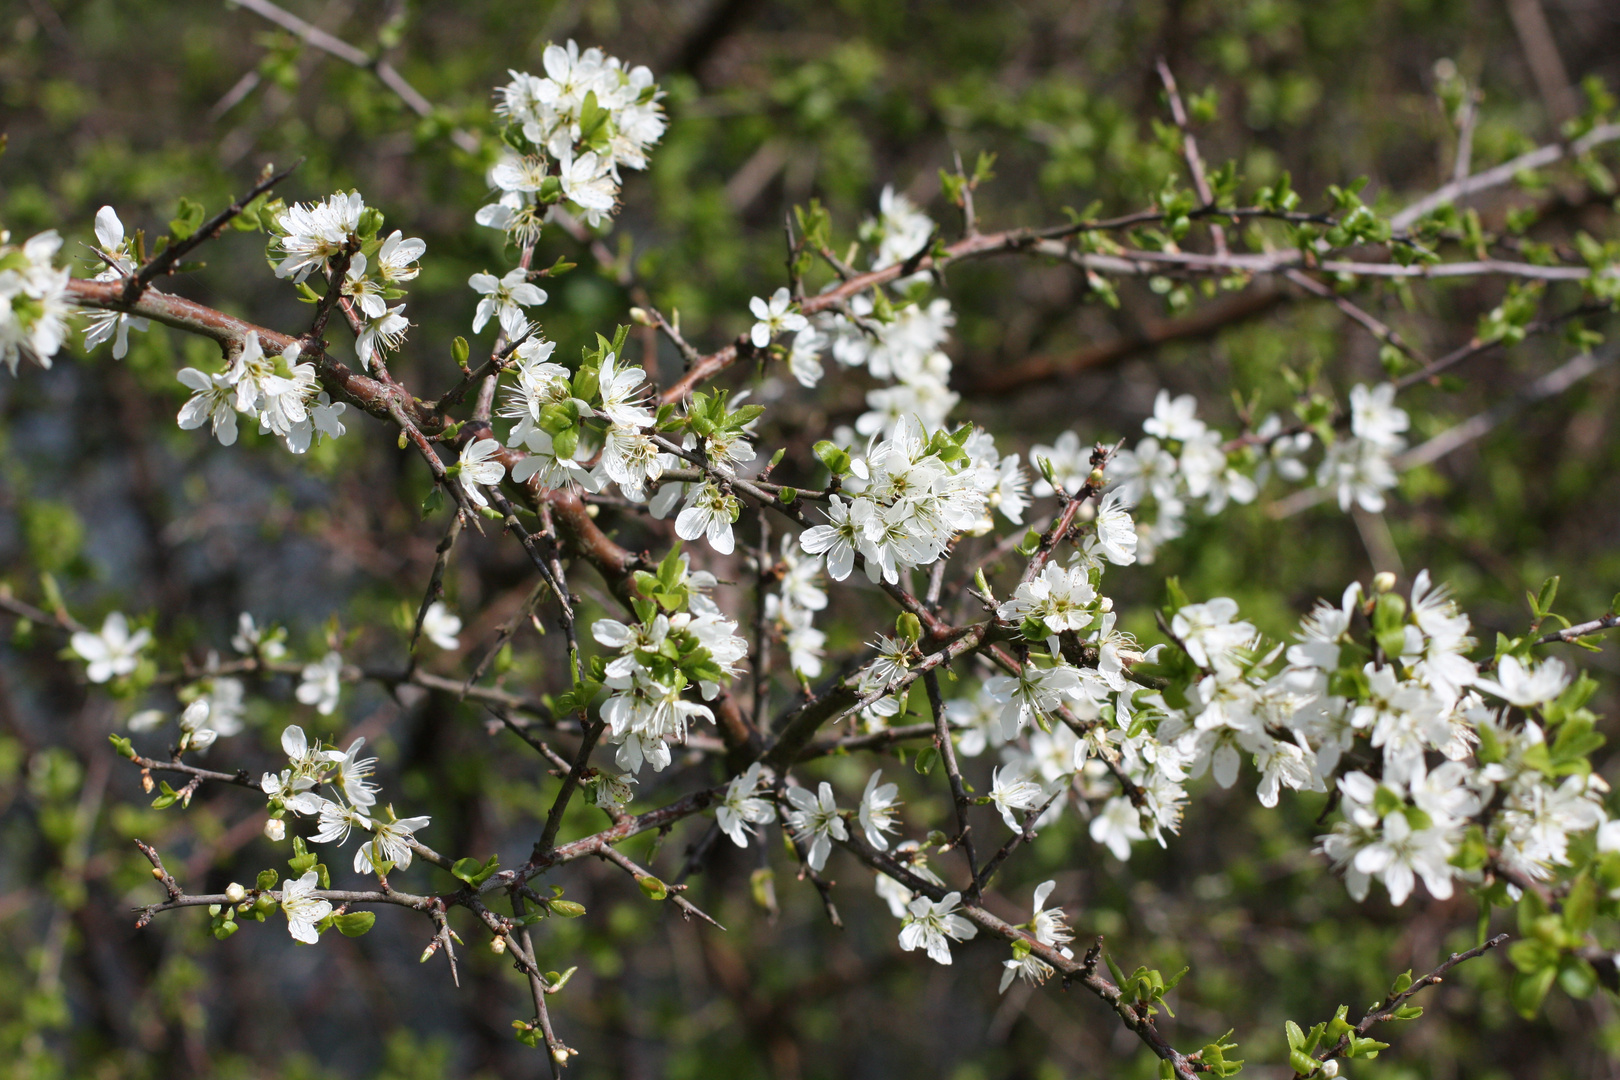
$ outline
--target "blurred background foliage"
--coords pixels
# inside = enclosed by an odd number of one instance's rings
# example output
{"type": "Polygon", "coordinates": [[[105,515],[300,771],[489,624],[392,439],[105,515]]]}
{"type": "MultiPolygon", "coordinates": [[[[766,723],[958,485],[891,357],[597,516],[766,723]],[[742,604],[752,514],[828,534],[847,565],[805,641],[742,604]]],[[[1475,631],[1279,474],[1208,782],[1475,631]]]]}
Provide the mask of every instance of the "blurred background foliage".
{"type": "MultiPolygon", "coordinates": [[[[96,207],[111,202],[131,229],[161,232],[183,194],[218,207],[269,162],[305,161],[281,193],[302,200],[353,185],[428,250],[408,311],[416,326],[393,371],[425,397],[451,384],[450,342],[472,319],[469,273],[511,265],[497,233],[473,227],[487,159],[455,148],[450,131],[489,132],[491,88],[569,36],[655,70],[673,123],[646,174],[628,176],[607,269],[559,230],[546,233],[536,261],[575,260],[540,316],[565,356],[626,317],[629,278],[709,349],[747,328],[746,302],[783,281],[783,213],[813,197],[828,205],[845,243],[891,183],[955,230],[937,170],[993,151],[996,177],[977,197],[985,228],[1062,221],[1063,207],[1139,210],[1181,165],[1153,131],[1165,117],[1152,60],[1164,55],[1188,93],[1214,90],[1214,116],[1198,130],[1207,160],[1236,162],[1247,193],[1289,171],[1313,209],[1326,185],[1369,176],[1368,199],[1392,209],[1449,178],[1456,137],[1435,92],[1441,59],[1483,93],[1473,155],[1476,170],[1555,137],[1571,97],[1526,59],[1551,45],[1570,82],[1620,79],[1620,9],[1599,0],[1540,0],[1550,38],[1524,23],[1526,0],[1029,0],[994,5],[920,0],[542,0],[530,3],[289,0],[288,9],[395,66],[441,110],[421,120],[369,72],[335,60],[245,9],[204,0],[12,0],[0,10],[0,220],[17,235],[59,227],[84,261],[96,207]]],[[[87,690],[56,636],[22,627],[0,647],[0,1077],[530,1077],[545,1067],[508,1026],[526,1014],[524,987],[469,927],[459,990],[439,959],[417,966],[426,928],[388,911],[368,937],[296,949],[273,924],[215,943],[199,913],[172,913],[137,934],[127,908],[156,896],[131,837],[155,842],[190,889],[213,892],[280,859],[259,837],[264,810],[238,792],[205,789],[188,810],[153,811],[105,741],[133,706],[87,690]]],[[[168,665],[225,648],[239,610],[288,624],[300,657],[353,634],[348,656],[401,664],[400,612],[420,597],[441,526],[418,513],[428,479],[382,428],[355,417],[350,436],[295,460],[248,432],[233,450],[175,426],[180,365],[210,365],[212,345],[159,330],[134,336],[125,362],[100,353],[0,381],[0,574],[22,596],[50,572],[83,622],[118,606],[160,629],[168,665]]],[[[836,932],[778,851],[774,919],[749,898],[755,855],[721,845],[692,884],[725,933],[671,918],[610,867],[576,865],[555,876],[590,914],[542,928],[543,963],[582,968],[552,1011],[584,1077],[1148,1077],[1155,1064],[1096,1002],[1050,987],[995,996],[1001,949],[962,948],[950,969],[902,955],[865,870],[834,860],[846,930],[836,932]]],[[[1123,964],[1193,969],[1173,996],[1172,1041],[1194,1047],[1233,1026],[1253,1074],[1287,1076],[1283,1020],[1308,1024],[1380,997],[1393,975],[1473,942],[1472,901],[1352,904],[1310,848],[1321,796],[1286,798],[1276,813],[1206,783],[1167,852],[1140,848],[1129,866],[1108,858],[1072,816],[1047,830],[988,903],[1018,920],[1034,883],[1052,876],[1081,938],[1102,933],[1123,964]]],[[[1283,635],[1312,601],[1377,568],[1450,580],[1484,637],[1525,626],[1524,589],[1561,572],[1560,610],[1599,615],[1620,583],[1620,379],[1611,368],[1405,480],[1387,515],[1352,519],[1327,506],[1278,522],[1261,502],[1192,528],[1153,565],[1108,573],[1126,625],[1150,640],[1167,573],[1196,599],[1229,594],[1268,632],[1283,635]]],[[[1240,402],[1262,415],[1292,399],[1280,371],[1313,366],[1336,391],[1381,377],[1376,343],[1319,300],[1171,293],[1124,281],[1116,311],[1065,268],[1003,259],[950,272],[958,408],[1019,452],[1070,427],[1086,440],[1136,435],[1158,389],[1196,393],[1203,414],[1235,430],[1240,402]],[[1156,348],[1145,344],[1168,319],[1227,303],[1211,331],[1156,348]],[[1032,356],[1051,360],[1055,377],[1009,386],[1004,373],[1032,356]]],[[[543,771],[480,712],[443,694],[399,700],[365,687],[349,693],[329,730],[371,740],[399,812],[434,816],[427,838],[438,850],[522,860],[549,799],[543,771]]],[[[1521,1021],[1506,1004],[1507,962],[1495,956],[1460,968],[1363,1077],[1611,1076],[1620,1033],[1611,999],[1552,996],[1540,1020],[1521,1021]]],[[[1500,350],[1402,398],[1423,438],[1491,406],[1572,352],[1555,337],[1500,350]]],[[[865,373],[833,374],[815,396],[768,372],[731,373],[773,407],[761,443],[789,448],[784,474],[809,476],[809,443],[864,410],[865,373]]],[[[271,327],[301,326],[304,312],[264,266],[259,237],[227,234],[174,289],[271,327]]],[[[1489,279],[1364,292],[1364,302],[1433,355],[1466,342],[1503,291],[1489,279]]],[[[465,542],[447,583],[474,658],[531,587],[519,549],[494,535],[465,542]]],[[[1542,186],[1539,240],[1614,236],[1603,176],[1542,186]]],[[[315,720],[275,681],[253,687],[249,732],[212,750],[219,767],[265,768],[283,724],[315,720]]],[[[557,645],[525,631],[502,678],[511,687],[556,690],[557,645]]],[[[856,647],[885,609],[864,590],[841,590],[827,625],[833,647],[856,647]]],[[[915,820],[945,820],[944,784],[911,776],[902,793],[915,820]]],[[[867,767],[835,759],[806,771],[854,795],[867,767]]],[[[719,778],[714,762],[685,762],[659,782],[671,792],[719,778]]],[[[629,848],[673,872],[693,834],[629,848]]],[[[608,515],[624,544],[661,551],[669,535],[608,515]]],[[[594,829],[601,818],[577,804],[566,835],[594,829]]],[[[405,876],[424,888],[450,885],[425,865],[405,876]]],[[[428,661],[450,675],[467,670],[459,653],[428,661]]],[[[1504,200],[1484,200],[1486,223],[1500,224],[1504,200]]],[[[587,610],[611,605],[586,578],[587,610]]]]}

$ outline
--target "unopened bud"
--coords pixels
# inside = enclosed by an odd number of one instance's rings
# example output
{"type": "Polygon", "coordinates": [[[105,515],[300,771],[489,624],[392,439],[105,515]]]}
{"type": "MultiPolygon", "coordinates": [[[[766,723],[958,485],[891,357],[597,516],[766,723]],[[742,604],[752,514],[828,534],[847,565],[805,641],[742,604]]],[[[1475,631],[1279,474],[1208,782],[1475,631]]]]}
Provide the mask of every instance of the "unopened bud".
{"type": "Polygon", "coordinates": [[[1394,589],[1397,581],[1395,573],[1388,571],[1378,572],[1374,577],[1373,582],[1375,591],[1379,593],[1388,593],[1394,589]]]}
{"type": "Polygon", "coordinates": [[[1087,484],[1094,488],[1101,487],[1104,482],[1105,477],[1102,469],[1098,468],[1094,468],[1087,477],[1087,484]]]}
{"type": "Polygon", "coordinates": [[[273,842],[280,842],[285,839],[286,831],[285,823],[280,819],[271,818],[267,821],[263,830],[265,837],[273,842]]]}
{"type": "Polygon", "coordinates": [[[162,880],[164,876],[164,871],[159,867],[155,866],[151,869],[151,873],[155,880],[162,880]]]}
{"type": "Polygon", "coordinates": [[[1330,1079],[1339,1076],[1339,1062],[1335,1059],[1331,1059],[1323,1063],[1320,1071],[1322,1076],[1330,1079]]]}
{"type": "Polygon", "coordinates": [[[552,1057],[555,1062],[560,1065],[566,1065],[571,1052],[566,1048],[560,1046],[552,1050],[552,1057]]]}
{"type": "Polygon", "coordinates": [[[492,939],[490,946],[491,951],[498,955],[504,954],[507,949],[507,942],[505,936],[497,936],[492,939]]]}
{"type": "Polygon", "coordinates": [[[655,324],[647,311],[639,307],[630,307],[629,314],[633,321],[642,326],[650,326],[655,324]]]}
{"type": "Polygon", "coordinates": [[[224,894],[229,901],[233,904],[237,904],[246,899],[247,891],[244,886],[237,882],[233,882],[226,887],[224,894]]]}
{"type": "Polygon", "coordinates": [[[1114,604],[1111,598],[1106,596],[1101,598],[1099,605],[1099,610],[1105,612],[1112,612],[1114,604]]]}

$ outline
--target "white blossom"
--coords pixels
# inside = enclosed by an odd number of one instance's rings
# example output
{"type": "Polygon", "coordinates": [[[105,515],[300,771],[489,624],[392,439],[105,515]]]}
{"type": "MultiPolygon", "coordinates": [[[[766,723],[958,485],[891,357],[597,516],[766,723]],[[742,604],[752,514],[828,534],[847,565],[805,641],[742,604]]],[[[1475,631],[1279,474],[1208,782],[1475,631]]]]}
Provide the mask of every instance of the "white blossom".
{"type": "Polygon", "coordinates": [[[748,826],[768,823],[776,820],[776,811],[771,802],[758,796],[761,786],[761,765],[756,761],[742,774],[732,779],[720,804],[716,809],[716,819],[721,831],[739,847],[747,847],[748,836],[756,832],[748,826]]]}
{"type": "Polygon", "coordinates": [[[475,273],[469,278],[468,285],[483,297],[478,303],[473,324],[473,333],[478,334],[492,317],[496,318],[502,330],[509,337],[518,337],[526,323],[522,307],[544,304],[548,297],[546,292],[528,281],[528,270],[519,265],[500,278],[485,272],[475,273]]]}
{"type": "Polygon", "coordinates": [[[795,839],[807,849],[806,861],[813,871],[823,870],[834,840],[843,841],[849,839],[845,824],[839,813],[831,785],[824,781],[819,784],[818,794],[813,794],[803,787],[789,787],[786,796],[793,809],[785,815],[786,822],[793,831],[795,839]]]}
{"type": "Polygon", "coordinates": [[[756,348],[765,349],[774,337],[780,334],[790,334],[805,330],[809,325],[808,320],[794,309],[794,305],[787,287],[779,287],[768,300],[755,296],[750,301],[750,309],[756,320],[750,331],[750,339],[756,348]]]}
{"type": "Polygon", "coordinates": [[[464,443],[459,456],[457,478],[469,500],[479,506],[488,506],[488,501],[481,488],[486,485],[498,485],[505,476],[505,466],[498,460],[492,460],[492,456],[501,450],[500,444],[492,438],[484,438],[464,443]]]}
{"type": "Polygon", "coordinates": [[[70,644],[74,652],[87,663],[87,676],[91,682],[100,683],[134,672],[139,662],[139,653],[152,642],[151,631],[141,627],[130,634],[127,618],[120,612],[114,611],[106,616],[99,632],[77,631],[70,637],[70,644]]]}
{"type": "MultiPolygon", "coordinates": [[[[112,258],[112,264],[94,276],[93,280],[110,282],[122,280],[137,271],[137,265],[126,239],[124,226],[112,206],[102,206],[95,216],[95,234],[102,253],[112,258]]],[[[145,331],[149,328],[149,319],[114,311],[94,311],[89,313],[83,342],[87,351],[93,349],[106,340],[113,340],[113,359],[123,359],[127,354],[129,329],[145,331]]]]}
{"type": "Polygon", "coordinates": [[[1030,779],[1020,771],[1009,765],[992,771],[992,784],[988,799],[1001,815],[1008,828],[1016,832],[1022,832],[1023,826],[1013,812],[1037,809],[1045,800],[1047,793],[1041,785],[1030,779]]]}
{"type": "Polygon", "coordinates": [[[332,913],[332,905],[327,900],[312,895],[319,883],[319,876],[315,870],[310,870],[297,879],[289,879],[283,883],[281,894],[281,907],[287,919],[289,933],[294,939],[307,944],[316,944],[320,938],[316,925],[332,913]]]}
{"type": "Polygon", "coordinates": [[[894,831],[898,822],[898,786],[893,783],[879,785],[882,770],[877,770],[869,777],[859,805],[858,818],[869,842],[878,850],[888,850],[887,834],[894,831]]]}
{"type": "Polygon", "coordinates": [[[965,941],[976,936],[978,927],[957,913],[961,894],[954,891],[946,894],[937,902],[930,901],[920,895],[909,902],[907,915],[899,936],[901,950],[909,952],[922,947],[930,958],[941,964],[951,965],[950,940],[965,941]]]}
{"type": "Polygon", "coordinates": [[[328,652],[319,662],[306,665],[302,672],[302,680],[296,691],[296,698],[301,703],[315,706],[320,715],[330,715],[335,709],[339,701],[343,663],[341,655],[334,650],[328,652]]]}
{"type": "Polygon", "coordinates": [[[355,854],[354,869],[358,873],[381,872],[380,863],[391,863],[397,869],[408,869],[412,863],[414,833],[426,827],[430,822],[429,816],[417,816],[385,822],[376,818],[369,819],[374,838],[360,845],[355,854]]]}
{"type": "Polygon", "coordinates": [[[1571,682],[1571,674],[1559,658],[1548,658],[1537,666],[1528,665],[1511,654],[1501,656],[1497,666],[1497,679],[1478,679],[1476,685],[1482,690],[1521,708],[1528,709],[1540,707],[1556,699],[1571,682]]]}
{"type": "Polygon", "coordinates": [[[451,652],[460,646],[458,635],[463,625],[462,620],[457,616],[441,601],[436,601],[428,607],[422,618],[421,633],[441,649],[451,652]]]}
{"type": "Polygon", "coordinates": [[[1148,838],[1141,826],[1141,820],[1139,812],[1129,799],[1123,796],[1117,796],[1109,799],[1101,811],[1091,819],[1089,831],[1093,840],[1108,847],[1114,856],[1121,861],[1128,861],[1132,843],[1148,838]]]}

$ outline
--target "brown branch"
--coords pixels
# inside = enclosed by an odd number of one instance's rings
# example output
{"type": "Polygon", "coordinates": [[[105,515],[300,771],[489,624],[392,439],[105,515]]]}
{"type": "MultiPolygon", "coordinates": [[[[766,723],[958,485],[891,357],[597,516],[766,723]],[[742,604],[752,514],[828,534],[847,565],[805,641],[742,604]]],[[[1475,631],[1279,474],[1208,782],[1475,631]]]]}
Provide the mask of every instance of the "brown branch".
{"type": "Polygon", "coordinates": [[[205,242],[214,238],[258,196],[267,192],[301,165],[304,159],[301,157],[290,166],[278,172],[267,171],[243,198],[236,200],[203,224],[187,238],[175,242],[156,255],[132,275],[123,279],[121,297],[125,304],[133,304],[156,278],[172,273],[181,258],[205,242]]]}
{"type": "MultiPolygon", "coordinates": [[[[1430,986],[1439,984],[1450,970],[1459,964],[1482,955],[1508,940],[1510,935],[1500,934],[1465,952],[1452,954],[1434,970],[1413,982],[1407,989],[1399,993],[1390,993],[1383,1002],[1372,1007],[1354,1029],[1356,1036],[1364,1037],[1375,1024],[1393,1019],[1395,1012],[1409,999],[1430,986]]],[[[1346,1033],[1332,1046],[1318,1053],[1317,1060],[1325,1062],[1343,1054],[1350,1044],[1350,1034],[1346,1033]]]]}
{"type": "MultiPolygon", "coordinates": [[[[1203,207],[1212,207],[1215,201],[1189,120],[1174,77],[1165,59],[1161,57],[1156,60],[1156,68],[1165,89],[1173,120],[1181,132],[1183,153],[1195,190],[1203,207]]],[[[1224,229],[1220,224],[1210,223],[1211,240],[1217,254],[1225,255],[1228,250],[1224,229]]]]}

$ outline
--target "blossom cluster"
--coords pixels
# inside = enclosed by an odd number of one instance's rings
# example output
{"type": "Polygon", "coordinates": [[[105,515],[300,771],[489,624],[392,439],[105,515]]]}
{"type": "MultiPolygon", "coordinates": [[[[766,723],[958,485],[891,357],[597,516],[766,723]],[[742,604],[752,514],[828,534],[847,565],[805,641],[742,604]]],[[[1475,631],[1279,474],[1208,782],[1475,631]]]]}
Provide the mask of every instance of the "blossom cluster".
{"type": "Polygon", "coordinates": [[[390,306],[390,301],[404,297],[403,284],[415,279],[421,271],[417,263],[426,250],[423,240],[405,237],[399,229],[381,239],[382,213],[366,207],[359,191],[333,194],[315,203],[279,207],[268,212],[272,237],[269,247],[277,276],[301,284],[313,273],[325,278],[332,273],[334,261],[347,255],[347,270],[338,290],[360,326],[355,345],[356,356],[368,371],[378,352],[397,350],[409,328],[402,303],[390,306]]]}
{"type": "Polygon", "coordinates": [[[779,587],[765,596],[765,618],[772,630],[780,635],[788,651],[792,670],[803,679],[814,679],[822,675],[826,635],[814,626],[814,615],[827,607],[828,597],[822,586],[822,559],[804,554],[793,537],[783,536],[775,569],[780,575],[779,587]]]}
{"type": "Polygon", "coordinates": [[[684,742],[688,726],[695,718],[714,720],[710,707],[682,696],[695,683],[705,701],[712,701],[738,672],[737,664],[748,655],[747,641],[736,635],[737,622],[726,618],[706,592],[717,583],[712,573],[690,570],[687,556],[676,549],[660,564],[657,575],[647,574],[637,584],[648,598],[635,601],[636,622],[625,623],[609,618],[598,619],[592,626],[593,639],[617,654],[603,664],[601,680],[611,693],[600,709],[607,726],[606,741],[619,747],[615,758],[620,769],[636,774],[644,762],[661,772],[672,761],[672,745],[684,742]]]}
{"type": "Polygon", "coordinates": [[[319,384],[315,364],[300,361],[302,345],[294,340],[275,358],[265,356],[257,331],[251,331],[224,371],[211,374],[189,367],[181,369],[176,378],[193,393],[178,412],[178,425],[187,431],[210,423],[214,436],[224,445],[232,445],[237,439],[237,414],[258,420],[260,434],[271,433],[283,440],[290,451],[302,455],[321,436],[340,437],[346,430],[340,418],[348,406],[332,400],[319,384]]]}
{"type": "Polygon", "coordinates": [[[622,168],[645,169],[648,151],[662,136],[666,127],[659,91],[647,66],[630,67],[594,47],[581,51],[572,39],[565,46],[548,45],[542,56],[545,76],[510,71],[511,81],[496,90],[495,112],[509,121],[506,141],[513,149],[489,170],[488,183],[500,193],[496,201],[481,208],[476,217],[478,224],[502,230],[521,245],[532,244],[539,235],[547,206],[564,200],[593,227],[612,213],[617,201],[622,168]]]}
{"type": "MultiPolygon", "coordinates": [[[[289,761],[286,768],[262,776],[259,786],[268,799],[271,816],[265,831],[269,839],[284,839],[286,814],[314,818],[318,829],[310,838],[311,843],[343,845],[355,829],[371,836],[357,847],[353,862],[355,872],[385,875],[393,869],[410,867],[416,846],[414,834],[431,823],[427,816],[398,818],[390,806],[378,808],[379,787],[371,781],[377,759],[361,756],[366,739],[355,738],[346,750],[311,742],[301,727],[290,725],[281,733],[281,746],[289,761]],[[318,792],[325,785],[327,796],[318,792]]],[[[328,902],[311,894],[319,875],[296,888],[289,882],[281,901],[292,937],[310,944],[318,940],[318,924],[332,912],[328,902]]]]}
{"type": "Polygon", "coordinates": [[[9,232],[0,229],[0,360],[16,375],[20,357],[25,352],[46,368],[65,340],[67,332],[66,318],[73,309],[65,294],[71,271],[52,265],[63,243],[56,230],[39,233],[19,246],[11,244],[9,232]]]}
{"type": "MultiPolygon", "coordinates": [[[[101,282],[119,281],[137,271],[136,259],[122,222],[112,206],[102,206],[96,215],[94,229],[99,246],[99,254],[110,263],[92,279],[101,282]]],[[[111,311],[93,311],[88,314],[84,337],[85,348],[89,350],[110,339],[113,343],[112,354],[115,360],[127,356],[129,329],[145,331],[150,327],[147,318],[111,311]]]]}
{"type": "Polygon", "coordinates": [[[579,487],[595,492],[614,482],[631,501],[646,502],[648,485],[656,482],[674,458],[660,450],[650,433],[655,417],[645,402],[645,374],[639,367],[621,362],[614,350],[593,356],[575,372],[551,360],[555,347],[554,343],[530,336],[514,350],[514,382],[498,415],[515,420],[509,441],[527,448],[529,455],[513,467],[511,479],[521,484],[536,478],[541,485],[554,488],[579,487]],[[586,467],[593,455],[597,460],[594,468],[586,467]]]}
{"type": "MultiPolygon", "coordinates": [[[[1110,459],[1107,472],[1111,492],[1117,492],[1125,505],[1135,508],[1139,559],[1151,564],[1162,545],[1183,535],[1189,508],[1196,505],[1207,515],[1216,515],[1230,505],[1251,503],[1272,474],[1292,483],[1305,480],[1311,473],[1303,458],[1317,440],[1307,427],[1287,428],[1277,414],[1268,415],[1247,437],[1233,441],[1198,417],[1195,397],[1158,391],[1152,415],[1143,423],[1144,437],[1133,447],[1119,449],[1110,459]]],[[[1316,485],[1333,491],[1343,511],[1355,504],[1370,512],[1383,511],[1386,491],[1396,484],[1393,459],[1406,445],[1401,433],[1409,427],[1409,415],[1394,404],[1396,385],[1387,382],[1371,388],[1359,384],[1350,389],[1349,435],[1330,442],[1315,472],[1316,485]]],[[[1051,444],[1034,445],[1029,459],[1044,469],[1032,490],[1037,497],[1076,492],[1091,472],[1090,451],[1074,431],[1063,431],[1051,444]]]]}
{"type": "MultiPolygon", "coordinates": [[[[1495,661],[1495,678],[1484,677],[1466,654],[1475,646],[1467,616],[1422,572],[1408,599],[1352,584],[1337,604],[1322,603],[1303,620],[1294,644],[1268,644],[1229,598],[1177,605],[1168,623],[1176,645],[1137,654],[1100,645],[1095,670],[1034,654],[1018,673],[988,679],[977,698],[952,702],[950,720],[964,728],[960,751],[968,757],[999,744],[1003,760],[988,798],[1016,829],[1012,811],[1029,811],[1072,784],[1084,805],[1103,803],[1090,817],[1090,834],[1124,860],[1135,843],[1177,829],[1188,781],[1210,773],[1221,787],[1233,786],[1246,759],[1259,771],[1257,797],[1264,807],[1277,806],[1281,790],[1338,791],[1343,819],[1320,842],[1359,900],[1375,878],[1402,904],[1420,878],[1436,898],[1449,897],[1456,879],[1477,880],[1489,853],[1509,872],[1540,880],[1571,861],[1571,837],[1605,824],[1604,781],[1579,765],[1579,746],[1594,719],[1583,707],[1595,684],[1576,680],[1556,658],[1537,664],[1521,651],[1506,650],[1495,661]],[[1127,657],[1135,676],[1152,675],[1165,681],[1164,689],[1144,689],[1122,677],[1127,657]],[[1359,619],[1371,626],[1372,642],[1358,641],[1353,630],[1359,619]]],[[[1003,620],[1021,620],[1026,638],[1040,630],[1108,638],[1110,618],[1089,583],[1050,567],[998,611],[1003,620]]],[[[1608,830],[1598,843],[1620,849],[1620,831],[1608,830]]]]}
{"type": "MultiPolygon", "coordinates": [[[[943,347],[956,320],[949,299],[924,297],[926,275],[914,275],[893,284],[900,297],[864,293],[851,298],[846,307],[822,312],[812,322],[799,315],[796,322],[755,323],[755,345],[764,324],[774,333],[796,332],[786,356],[791,373],[803,386],[814,387],[822,377],[824,352],[843,368],[864,367],[873,378],[887,384],[870,390],[866,396],[868,411],[857,418],[852,434],[834,440],[847,445],[858,436],[890,433],[902,418],[915,417],[929,433],[942,428],[961,396],[948,387],[952,364],[943,347]]],[[[924,250],[937,229],[933,221],[905,196],[885,187],[880,199],[879,215],[863,225],[863,236],[874,245],[870,266],[874,271],[900,263],[924,250]]]]}
{"type": "Polygon", "coordinates": [[[849,577],[860,554],[869,580],[896,583],[904,571],[936,562],[958,533],[983,530],[987,507],[994,503],[1005,517],[1021,513],[1020,488],[1001,467],[992,440],[965,426],[949,436],[936,432],[930,437],[916,418],[903,418],[888,437],[872,436],[863,455],[853,457],[843,487],[850,496],[830,495],[826,524],[810,528],[801,535],[801,545],[808,554],[826,554],[828,574],[837,582],[849,577]]]}

